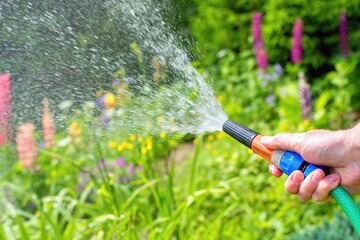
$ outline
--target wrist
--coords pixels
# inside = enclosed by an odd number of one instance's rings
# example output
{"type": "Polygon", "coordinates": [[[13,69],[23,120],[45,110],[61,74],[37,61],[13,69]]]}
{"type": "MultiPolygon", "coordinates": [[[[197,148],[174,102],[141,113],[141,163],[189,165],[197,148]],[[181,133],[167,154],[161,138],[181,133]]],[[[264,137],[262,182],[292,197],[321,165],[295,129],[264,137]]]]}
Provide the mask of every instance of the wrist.
{"type": "Polygon", "coordinates": [[[352,160],[356,160],[359,161],[360,159],[360,124],[357,124],[356,126],[350,129],[343,131],[345,132],[344,137],[349,148],[349,152],[352,157],[352,160]]]}

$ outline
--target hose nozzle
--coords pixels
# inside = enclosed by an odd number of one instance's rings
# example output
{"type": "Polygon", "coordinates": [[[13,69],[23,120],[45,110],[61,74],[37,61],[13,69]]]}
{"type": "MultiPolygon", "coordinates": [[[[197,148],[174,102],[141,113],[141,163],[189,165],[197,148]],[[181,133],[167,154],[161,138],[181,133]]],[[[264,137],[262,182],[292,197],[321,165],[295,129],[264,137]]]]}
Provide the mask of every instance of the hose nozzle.
{"type": "Polygon", "coordinates": [[[256,132],[240,124],[230,120],[227,120],[223,125],[223,131],[241,143],[249,148],[251,148],[251,144],[253,140],[259,133],[256,132]]]}

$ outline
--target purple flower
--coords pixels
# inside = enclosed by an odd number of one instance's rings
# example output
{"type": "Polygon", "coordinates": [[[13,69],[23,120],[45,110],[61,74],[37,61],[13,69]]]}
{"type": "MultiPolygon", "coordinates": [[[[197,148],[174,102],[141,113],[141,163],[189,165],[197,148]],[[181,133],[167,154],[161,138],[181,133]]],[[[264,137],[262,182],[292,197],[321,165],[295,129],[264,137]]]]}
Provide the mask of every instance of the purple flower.
{"type": "Polygon", "coordinates": [[[119,84],[119,80],[117,79],[113,79],[112,84],[113,85],[118,85],[119,84]]]}
{"type": "Polygon", "coordinates": [[[100,107],[104,105],[104,101],[105,97],[104,95],[99,97],[96,99],[96,105],[100,107]]]}
{"type": "Polygon", "coordinates": [[[126,183],[127,182],[129,181],[128,177],[122,177],[122,182],[126,183]]]}
{"type": "Polygon", "coordinates": [[[276,99],[275,95],[271,95],[267,96],[265,100],[268,105],[272,107],[276,106],[275,105],[275,101],[276,99]]]}
{"type": "Polygon", "coordinates": [[[115,161],[117,162],[115,162],[118,167],[122,168],[126,166],[126,163],[124,158],[122,157],[119,158],[115,161]]]}
{"type": "Polygon", "coordinates": [[[261,28],[262,22],[262,14],[259,12],[255,12],[252,19],[252,29],[253,41],[253,45],[255,52],[258,50],[263,48],[264,47],[263,45],[261,28]]]}
{"type": "Polygon", "coordinates": [[[85,187],[85,184],[80,184],[77,186],[77,190],[80,192],[84,191],[85,187]]]}
{"type": "Polygon", "coordinates": [[[283,74],[283,69],[280,64],[278,64],[278,63],[274,65],[275,69],[275,74],[276,72],[277,76],[279,76],[283,74]]]}
{"type": "Polygon", "coordinates": [[[345,11],[343,11],[340,13],[339,20],[339,26],[340,24],[339,30],[340,44],[340,48],[341,54],[343,58],[347,59],[349,55],[348,37],[347,35],[348,27],[346,15],[345,11]]]}
{"type": "Polygon", "coordinates": [[[109,126],[110,118],[109,116],[104,115],[101,120],[103,126],[108,127],[109,126]]]}
{"type": "Polygon", "coordinates": [[[258,68],[263,71],[267,71],[266,70],[268,67],[268,60],[266,52],[264,48],[260,49],[258,49],[256,53],[256,57],[258,68]]]}
{"type": "Polygon", "coordinates": [[[80,172],[80,174],[79,174],[82,179],[87,179],[88,178],[88,174],[84,172],[80,172]]]}
{"type": "Polygon", "coordinates": [[[130,164],[128,167],[128,173],[129,175],[133,175],[135,172],[135,168],[134,164],[130,164]]]}
{"type": "Polygon", "coordinates": [[[105,161],[104,160],[100,160],[99,159],[98,164],[101,170],[104,170],[105,166],[105,161]]]}
{"type": "Polygon", "coordinates": [[[292,63],[295,64],[300,64],[302,60],[302,42],[303,28],[303,24],[301,19],[297,19],[293,27],[292,40],[291,59],[292,63]]]}
{"type": "Polygon", "coordinates": [[[300,72],[299,75],[299,84],[300,100],[301,104],[302,116],[303,120],[310,120],[312,113],[312,100],[310,88],[310,84],[306,82],[305,77],[303,72],[300,72]]]}
{"type": "Polygon", "coordinates": [[[141,165],[138,166],[138,171],[143,171],[144,167],[141,165]]]}
{"type": "Polygon", "coordinates": [[[252,27],[253,43],[253,47],[255,52],[257,64],[259,69],[263,71],[267,70],[268,64],[268,60],[264,45],[263,43],[261,29],[262,19],[262,15],[260,12],[256,12],[253,16],[252,21],[252,27]]]}

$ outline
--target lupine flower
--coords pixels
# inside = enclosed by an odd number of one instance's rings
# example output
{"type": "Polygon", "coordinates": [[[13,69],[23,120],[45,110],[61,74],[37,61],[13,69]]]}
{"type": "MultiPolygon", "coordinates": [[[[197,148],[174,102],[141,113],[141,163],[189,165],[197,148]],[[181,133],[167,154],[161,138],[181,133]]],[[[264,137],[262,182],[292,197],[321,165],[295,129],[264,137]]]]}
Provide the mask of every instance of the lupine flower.
{"type": "Polygon", "coordinates": [[[303,25],[302,21],[301,19],[297,19],[293,27],[292,40],[291,59],[292,63],[295,64],[300,64],[302,60],[302,52],[303,50],[302,45],[303,25]]]}
{"type": "Polygon", "coordinates": [[[10,139],[11,119],[11,86],[10,75],[8,74],[0,74],[0,145],[4,144],[6,140],[10,139]]]}
{"type": "Polygon", "coordinates": [[[259,12],[255,12],[252,19],[252,28],[253,42],[254,40],[253,45],[255,52],[259,49],[261,49],[264,47],[263,45],[261,28],[262,22],[262,14],[259,12]]]}
{"type": "Polygon", "coordinates": [[[268,60],[264,45],[263,43],[261,31],[262,18],[262,14],[258,12],[256,12],[253,16],[252,22],[252,26],[253,42],[254,40],[253,47],[255,52],[258,68],[263,71],[265,71],[268,67],[268,60]]]}
{"type": "Polygon", "coordinates": [[[42,119],[43,137],[44,147],[47,148],[48,148],[52,147],[55,143],[55,126],[53,117],[51,111],[49,101],[46,99],[44,99],[43,104],[43,114],[42,119]]]}
{"type": "Polygon", "coordinates": [[[306,120],[310,120],[312,113],[312,100],[310,88],[310,84],[306,82],[306,80],[303,72],[300,72],[299,75],[299,86],[300,98],[302,113],[302,117],[304,121],[306,120]]]}
{"type": "Polygon", "coordinates": [[[260,49],[259,49],[256,54],[257,64],[259,69],[263,71],[265,71],[268,67],[268,60],[266,52],[264,48],[260,49]]]}
{"type": "Polygon", "coordinates": [[[35,128],[34,124],[30,123],[27,123],[22,125],[17,128],[17,137],[16,139],[18,156],[20,163],[21,166],[25,168],[33,168],[36,160],[38,156],[38,150],[35,138],[34,131],[35,133],[35,128]]]}
{"type": "Polygon", "coordinates": [[[339,19],[339,29],[340,45],[340,49],[342,57],[346,59],[348,58],[349,54],[348,38],[347,33],[348,30],[346,14],[343,10],[340,14],[339,19]]]}

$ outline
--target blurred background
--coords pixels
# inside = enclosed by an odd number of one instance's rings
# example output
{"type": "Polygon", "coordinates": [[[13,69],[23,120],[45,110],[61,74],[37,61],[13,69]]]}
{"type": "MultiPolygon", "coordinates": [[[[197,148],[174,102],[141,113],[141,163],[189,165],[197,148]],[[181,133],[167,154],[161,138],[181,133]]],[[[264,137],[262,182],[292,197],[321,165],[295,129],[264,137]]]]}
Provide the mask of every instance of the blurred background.
{"type": "MultiPolygon", "coordinates": [[[[161,56],[151,46],[173,40],[188,57],[191,65],[214,91],[215,98],[223,107],[229,118],[266,135],[272,135],[281,132],[301,132],[319,128],[336,130],[351,127],[360,119],[359,42],[360,1],[352,0],[314,1],[298,0],[294,1],[276,0],[261,1],[223,0],[143,0],[135,1],[144,17],[162,15],[164,22],[155,21],[148,24],[148,29],[165,29],[167,34],[161,31],[139,34],[130,27],[142,25],[142,21],[132,22],[121,17],[130,14],[138,21],[142,16],[127,10],[131,4],[124,1],[76,0],[58,1],[51,0],[37,1],[8,0],[0,3],[0,85],[0,202],[4,212],[0,217],[0,239],[205,239],[319,239],[358,239],[355,231],[335,202],[321,203],[302,203],[284,190],[285,177],[278,179],[268,174],[268,163],[222,133],[183,134],[161,130],[163,126],[175,126],[178,122],[160,115],[153,116],[153,124],[146,124],[135,133],[130,134],[124,121],[127,112],[135,119],[137,115],[130,100],[135,96],[143,96],[140,89],[148,87],[144,79],[150,79],[153,93],[164,93],[182,79],[173,68],[164,64],[164,59],[175,58],[178,53],[161,56]]],[[[187,91],[187,98],[196,99],[196,91],[187,91]]]]}

